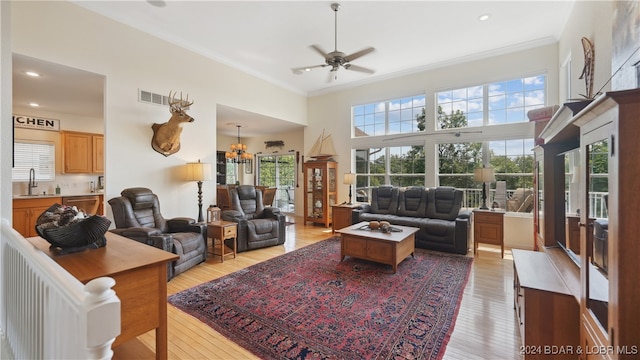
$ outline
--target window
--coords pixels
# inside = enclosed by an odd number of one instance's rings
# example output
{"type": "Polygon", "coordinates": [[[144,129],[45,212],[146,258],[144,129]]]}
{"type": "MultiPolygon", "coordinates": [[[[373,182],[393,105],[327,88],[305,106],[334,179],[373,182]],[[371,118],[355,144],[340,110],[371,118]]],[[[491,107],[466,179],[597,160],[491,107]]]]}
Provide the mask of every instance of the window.
{"type": "Polygon", "coordinates": [[[239,164],[228,162],[226,164],[226,184],[236,184],[238,180],[237,175],[237,165],[239,164]]]}
{"type": "Polygon", "coordinates": [[[533,174],[534,160],[531,150],[534,146],[533,139],[516,139],[518,140],[494,141],[489,142],[490,156],[489,162],[494,169],[496,181],[506,181],[506,189],[513,190],[519,188],[533,188],[533,174]]]}
{"type": "Polygon", "coordinates": [[[526,115],[529,110],[545,106],[546,100],[546,75],[534,76],[483,85],[436,92],[436,107],[438,111],[438,129],[461,127],[474,127],[486,125],[505,124],[529,121],[526,115]],[[446,118],[455,114],[462,114],[467,118],[467,123],[451,124],[445,122],[446,118]]]}
{"type": "Polygon", "coordinates": [[[29,181],[30,169],[34,168],[36,181],[51,181],[55,180],[55,146],[53,143],[21,142],[16,141],[14,144],[14,166],[12,170],[12,181],[16,182],[29,181]]]}
{"type": "Polygon", "coordinates": [[[484,90],[482,86],[476,86],[467,88],[438,92],[436,98],[438,111],[439,129],[455,127],[444,122],[443,116],[450,116],[457,113],[461,113],[466,115],[467,123],[456,127],[479,126],[483,126],[484,109],[483,104],[484,90]]]}
{"type": "Polygon", "coordinates": [[[415,118],[422,113],[425,105],[425,95],[414,96],[355,106],[352,107],[352,114],[355,137],[375,136],[393,134],[403,134],[421,131],[424,129],[419,129],[415,118]]]}
{"type": "Polygon", "coordinates": [[[423,146],[400,146],[396,147],[361,149],[356,150],[356,199],[358,201],[366,201],[370,193],[370,189],[382,185],[389,184],[402,187],[407,186],[424,186],[425,182],[425,158],[423,146]]]}
{"type": "Polygon", "coordinates": [[[423,146],[401,146],[388,148],[390,164],[389,162],[390,183],[399,186],[424,186],[425,180],[424,176],[425,160],[424,150],[423,146]]]}
{"type": "Polygon", "coordinates": [[[475,183],[474,178],[474,169],[482,166],[482,143],[449,143],[438,145],[438,157],[439,165],[438,170],[440,186],[451,186],[463,189],[468,189],[479,188],[479,184],[475,183]]]}
{"type": "Polygon", "coordinates": [[[369,193],[370,188],[386,184],[385,176],[387,172],[385,159],[386,149],[384,148],[373,148],[369,149],[360,149],[356,150],[356,174],[358,175],[356,178],[356,201],[367,201],[365,200],[358,200],[359,197],[364,196],[369,193]]]}

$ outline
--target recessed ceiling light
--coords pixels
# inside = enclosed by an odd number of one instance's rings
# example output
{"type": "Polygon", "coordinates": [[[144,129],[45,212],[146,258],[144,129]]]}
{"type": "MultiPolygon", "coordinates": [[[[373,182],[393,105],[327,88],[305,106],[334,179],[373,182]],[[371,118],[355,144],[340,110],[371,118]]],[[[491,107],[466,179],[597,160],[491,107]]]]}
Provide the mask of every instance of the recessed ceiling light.
{"type": "Polygon", "coordinates": [[[39,73],[32,71],[26,71],[26,75],[33,77],[39,77],[40,75],[39,73]]]}
{"type": "Polygon", "coordinates": [[[479,21],[485,21],[489,19],[490,15],[488,14],[483,14],[478,17],[479,21]]]}
{"type": "Polygon", "coordinates": [[[41,106],[39,104],[34,102],[31,102],[30,101],[29,106],[33,107],[37,107],[41,106]]]}

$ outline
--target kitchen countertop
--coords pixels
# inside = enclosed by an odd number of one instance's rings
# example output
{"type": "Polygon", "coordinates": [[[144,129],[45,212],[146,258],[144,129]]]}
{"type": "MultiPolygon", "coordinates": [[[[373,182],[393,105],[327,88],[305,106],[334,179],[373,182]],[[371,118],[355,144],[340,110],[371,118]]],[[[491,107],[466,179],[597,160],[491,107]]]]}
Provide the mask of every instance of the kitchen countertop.
{"type": "Polygon", "coordinates": [[[85,193],[63,194],[49,194],[19,195],[13,195],[13,199],[22,199],[45,198],[68,197],[91,196],[104,195],[104,192],[96,192],[94,193],[85,193]]]}

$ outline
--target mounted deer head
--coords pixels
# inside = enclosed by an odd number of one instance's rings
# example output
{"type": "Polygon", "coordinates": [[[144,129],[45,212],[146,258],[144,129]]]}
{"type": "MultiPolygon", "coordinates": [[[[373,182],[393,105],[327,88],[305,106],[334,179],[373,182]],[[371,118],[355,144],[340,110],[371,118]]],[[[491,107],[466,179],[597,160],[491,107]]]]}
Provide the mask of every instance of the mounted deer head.
{"type": "Polygon", "coordinates": [[[185,112],[184,108],[188,107],[194,103],[188,101],[188,97],[183,101],[182,96],[182,92],[179,101],[173,98],[170,90],[169,97],[169,102],[170,112],[172,115],[168,121],[162,124],[154,123],[152,127],[154,133],[151,142],[152,148],[166,157],[179,151],[180,147],[180,135],[182,131],[182,123],[195,121],[194,119],[185,112]]]}

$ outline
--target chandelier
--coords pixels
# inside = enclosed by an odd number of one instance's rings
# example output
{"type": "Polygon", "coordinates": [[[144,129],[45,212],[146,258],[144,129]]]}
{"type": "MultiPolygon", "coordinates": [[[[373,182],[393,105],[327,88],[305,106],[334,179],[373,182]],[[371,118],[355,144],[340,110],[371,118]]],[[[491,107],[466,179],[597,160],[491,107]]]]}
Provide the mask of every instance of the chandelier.
{"type": "Polygon", "coordinates": [[[253,156],[251,153],[247,152],[247,148],[246,144],[240,143],[240,129],[241,125],[237,123],[238,133],[238,143],[235,144],[231,144],[231,152],[225,152],[225,157],[228,162],[237,163],[246,163],[250,161],[253,156]]]}

